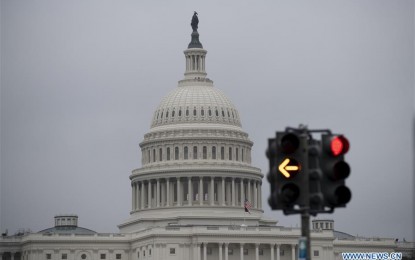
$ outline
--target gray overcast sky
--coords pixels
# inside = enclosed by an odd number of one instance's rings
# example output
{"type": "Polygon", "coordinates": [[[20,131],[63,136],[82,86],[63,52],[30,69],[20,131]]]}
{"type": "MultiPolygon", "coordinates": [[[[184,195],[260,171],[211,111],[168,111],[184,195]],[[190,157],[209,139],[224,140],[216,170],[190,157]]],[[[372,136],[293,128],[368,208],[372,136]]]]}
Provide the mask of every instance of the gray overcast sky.
{"type": "MultiPolygon", "coordinates": [[[[131,202],[129,175],[134,168],[140,167],[141,153],[138,145],[149,128],[153,112],[163,97],[177,86],[177,81],[182,79],[185,67],[183,52],[190,40],[190,21],[194,10],[198,11],[200,39],[207,53],[207,75],[233,102],[239,110],[244,129],[255,144],[253,148],[253,164],[267,173],[268,162],[265,156],[267,139],[286,127],[307,124],[311,129],[328,128],[348,136],[352,147],[346,158],[353,170],[347,182],[353,193],[352,200],[345,209],[337,209],[335,214],[318,217],[335,219],[335,229],[355,235],[414,239],[414,1],[367,0],[333,1],[134,1],[81,0],[67,1],[43,0],[35,1],[1,0],[1,232],[8,228],[12,233],[19,228],[29,228],[36,231],[52,226],[54,214],[75,212],[80,218],[80,225],[101,232],[118,232],[116,225],[128,218],[131,202]]],[[[279,225],[296,226],[301,222],[298,215],[286,217],[281,212],[270,211],[267,202],[269,185],[265,178],[263,184],[264,207],[266,215],[279,221],[279,225]]]]}

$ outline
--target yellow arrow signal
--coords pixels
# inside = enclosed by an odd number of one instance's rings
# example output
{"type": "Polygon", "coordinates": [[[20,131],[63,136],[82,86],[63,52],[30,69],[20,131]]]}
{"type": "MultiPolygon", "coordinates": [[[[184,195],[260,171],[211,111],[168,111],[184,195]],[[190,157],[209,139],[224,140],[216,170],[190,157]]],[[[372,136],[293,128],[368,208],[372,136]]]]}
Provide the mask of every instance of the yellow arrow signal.
{"type": "Polygon", "coordinates": [[[278,168],[279,170],[286,178],[290,178],[291,176],[291,174],[287,171],[291,171],[295,172],[300,170],[299,166],[297,165],[287,165],[290,163],[290,159],[288,158],[286,158],[279,166],[278,168]]]}

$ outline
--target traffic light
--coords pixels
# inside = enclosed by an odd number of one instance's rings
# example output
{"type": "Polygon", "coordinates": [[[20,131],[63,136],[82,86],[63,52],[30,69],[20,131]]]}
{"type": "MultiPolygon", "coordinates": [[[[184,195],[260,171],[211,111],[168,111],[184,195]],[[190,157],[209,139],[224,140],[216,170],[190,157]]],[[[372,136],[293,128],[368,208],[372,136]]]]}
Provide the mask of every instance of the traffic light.
{"type": "Polygon", "coordinates": [[[269,200],[269,204],[272,209],[282,209],[285,214],[290,214],[294,209],[295,205],[302,206],[306,205],[307,199],[304,189],[308,188],[306,182],[307,175],[304,174],[307,168],[307,136],[293,132],[289,132],[277,132],[276,139],[269,139],[269,144],[267,153],[270,163],[270,171],[268,175],[268,180],[271,185],[271,194],[269,200]]]}
{"type": "Polygon", "coordinates": [[[320,141],[313,139],[308,139],[308,165],[309,187],[309,202],[310,214],[315,216],[320,212],[324,212],[324,197],[321,188],[321,183],[323,176],[322,171],[320,167],[321,143],[320,141]]]}
{"type": "Polygon", "coordinates": [[[320,166],[323,172],[323,176],[321,184],[322,192],[324,196],[324,203],[326,207],[334,208],[337,207],[344,207],[351,200],[351,192],[349,188],[345,186],[345,179],[350,175],[350,168],[347,162],[344,161],[344,155],[349,151],[349,142],[343,135],[323,134],[321,144],[322,149],[320,159],[320,166]]]}

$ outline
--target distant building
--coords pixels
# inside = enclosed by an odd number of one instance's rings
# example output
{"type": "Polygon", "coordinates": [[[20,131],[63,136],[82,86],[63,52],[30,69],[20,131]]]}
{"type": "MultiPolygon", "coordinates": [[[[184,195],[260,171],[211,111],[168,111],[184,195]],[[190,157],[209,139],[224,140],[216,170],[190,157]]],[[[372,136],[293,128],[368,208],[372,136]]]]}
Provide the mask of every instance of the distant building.
{"type": "MultiPolygon", "coordinates": [[[[130,177],[132,190],[130,218],[119,225],[120,234],[102,234],[78,226],[78,217],[74,215],[55,216],[55,226],[36,233],[24,233],[14,236],[4,235],[0,240],[0,260],[138,260],[147,259],[208,260],[249,260],[253,259],[288,260],[297,259],[297,246],[301,229],[278,226],[276,221],[264,218],[261,192],[263,176],[259,169],[251,165],[251,150],[253,143],[242,128],[238,110],[224,94],[213,86],[213,81],[207,78],[205,62],[207,52],[200,43],[196,19],[192,23],[193,30],[191,42],[185,52],[185,69],[184,79],[178,82],[178,86],[164,98],[154,113],[151,128],[140,144],[142,155],[142,167],[133,171],[130,177]]],[[[312,225],[312,259],[340,259],[343,252],[390,252],[401,251],[410,252],[415,248],[412,242],[406,247],[392,239],[362,239],[334,230],[334,222],[330,220],[313,220],[312,225]]]]}

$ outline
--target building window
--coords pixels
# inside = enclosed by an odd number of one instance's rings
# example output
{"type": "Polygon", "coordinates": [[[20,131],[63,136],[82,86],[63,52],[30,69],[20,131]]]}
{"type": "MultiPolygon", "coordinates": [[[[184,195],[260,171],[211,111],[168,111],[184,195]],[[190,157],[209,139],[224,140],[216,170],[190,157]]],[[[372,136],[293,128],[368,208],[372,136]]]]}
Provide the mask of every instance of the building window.
{"type": "Polygon", "coordinates": [[[140,252],[137,252],[137,257],[139,260],[140,256],[140,252]]]}
{"type": "Polygon", "coordinates": [[[212,255],[212,249],[213,248],[209,247],[207,249],[207,255],[212,255]]]}
{"type": "Polygon", "coordinates": [[[232,160],[232,149],[233,148],[229,147],[229,160],[232,160]]]}
{"type": "Polygon", "coordinates": [[[175,147],[175,160],[179,160],[179,148],[177,147],[175,147]]]}
{"type": "Polygon", "coordinates": [[[189,111],[190,110],[186,109],[186,116],[189,116],[189,111]]]}
{"type": "Polygon", "coordinates": [[[259,255],[263,255],[263,249],[261,248],[259,248],[259,255]]]}
{"type": "Polygon", "coordinates": [[[153,162],[157,161],[156,160],[156,152],[154,148],[153,150],[153,162]]]}
{"type": "Polygon", "coordinates": [[[216,148],[214,145],[212,148],[212,159],[216,159],[216,148]]]}
{"type": "Polygon", "coordinates": [[[239,150],[237,147],[235,153],[236,153],[235,156],[235,160],[238,161],[239,161],[239,150]]]}
{"type": "Polygon", "coordinates": [[[313,253],[314,256],[319,256],[319,251],[318,250],[314,250],[313,253]]]}
{"type": "Polygon", "coordinates": [[[116,259],[118,260],[122,258],[122,255],[120,254],[116,254],[116,259]]]}
{"type": "Polygon", "coordinates": [[[179,117],[181,117],[182,113],[181,108],[179,111],[179,117]]]}
{"type": "Polygon", "coordinates": [[[150,164],[151,160],[151,156],[150,158],[151,153],[149,149],[148,151],[148,161],[150,164]]]}
{"type": "Polygon", "coordinates": [[[195,108],[193,111],[193,115],[196,116],[197,114],[197,112],[195,108]]]}
{"type": "Polygon", "coordinates": [[[188,148],[186,145],[184,148],[184,159],[187,160],[188,158],[188,148]]]}
{"type": "Polygon", "coordinates": [[[167,151],[167,160],[170,160],[170,149],[168,146],[167,151]]]}
{"type": "Polygon", "coordinates": [[[65,253],[61,255],[61,259],[67,259],[67,254],[65,253]]]}
{"type": "Polygon", "coordinates": [[[175,111],[173,109],[172,113],[172,117],[176,116],[175,115],[175,111]]]}
{"type": "Polygon", "coordinates": [[[150,248],[149,250],[149,256],[151,256],[151,252],[152,252],[150,248]]]}
{"type": "Polygon", "coordinates": [[[162,148],[160,148],[159,151],[159,161],[162,161],[162,148]]]}
{"type": "Polygon", "coordinates": [[[198,155],[197,157],[197,146],[194,146],[193,149],[193,159],[197,159],[198,155]]]}
{"type": "Polygon", "coordinates": [[[49,259],[47,260],[51,259],[51,254],[46,254],[46,259],[49,259]]]}
{"type": "Polygon", "coordinates": [[[244,159],[244,150],[242,147],[241,152],[241,160],[243,163],[244,159]]]}
{"type": "Polygon", "coordinates": [[[211,110],[211,109],[208,110],[209,116],[211,116],[212,115],[211,110]]]}
{"type": "Polygon", "coordinates": [[[224,147],[221,147],[221,160],[224,160],[224,147]]]}
{"type": "Polygon", "coordinates": [[[207,147],[205,146],[203,146],[203,159],[207,159],[207,147]]]}
{"type": "Polygon", "coordinates": [[[233,255],[233,249],[229,248],[231,249],[228,249],[228,255],[233,255]]]}
{"type": "Polygon", "coordinates": [[[81,257],[81,259],[84,259],[82,260],[86,259],[86,254],[82,254],[81,257]]]}
{"type": "Polygon", "coordinates": [[[204,109],[202,108],[201,112],[201,116],[204,116],[204,109]]]}
{"type": "Polygon", "coordinates": [[[167,111],[166,114],[166,118],[170,117],[169,116],[169,111],[167,111]]]}
{"type": "Polygon", "coordinates": [[[280,256],[284,256],[285,254],[284,250],[280,250],[280,256]]]}
{"type": "Polygon", "coordinates": [[[216,110],[216,116],[219,116],[218,110],[216,110]]]}
{"type": "Polygon", "coordinates": [[[249,252],[247,248],[244,248],[243,251],[244,255],[248,255],[248,251],[249,252]]]}
{"type": "Polygon", "coordinates": [[[100,259],[106,259],[106,254],[100,254],[100,259]]]}
{"type": "Polygon", "coordinates": [[[144,258],[146,254],[145,253],[145,249],[143,252],[143,253],[144,258]]]}
{"type": "Polygon", "coordinates": [[[170,248],[169,251],[170,255],[175,255],[176,253],[176,252],[175,248],[170,248]]]}

